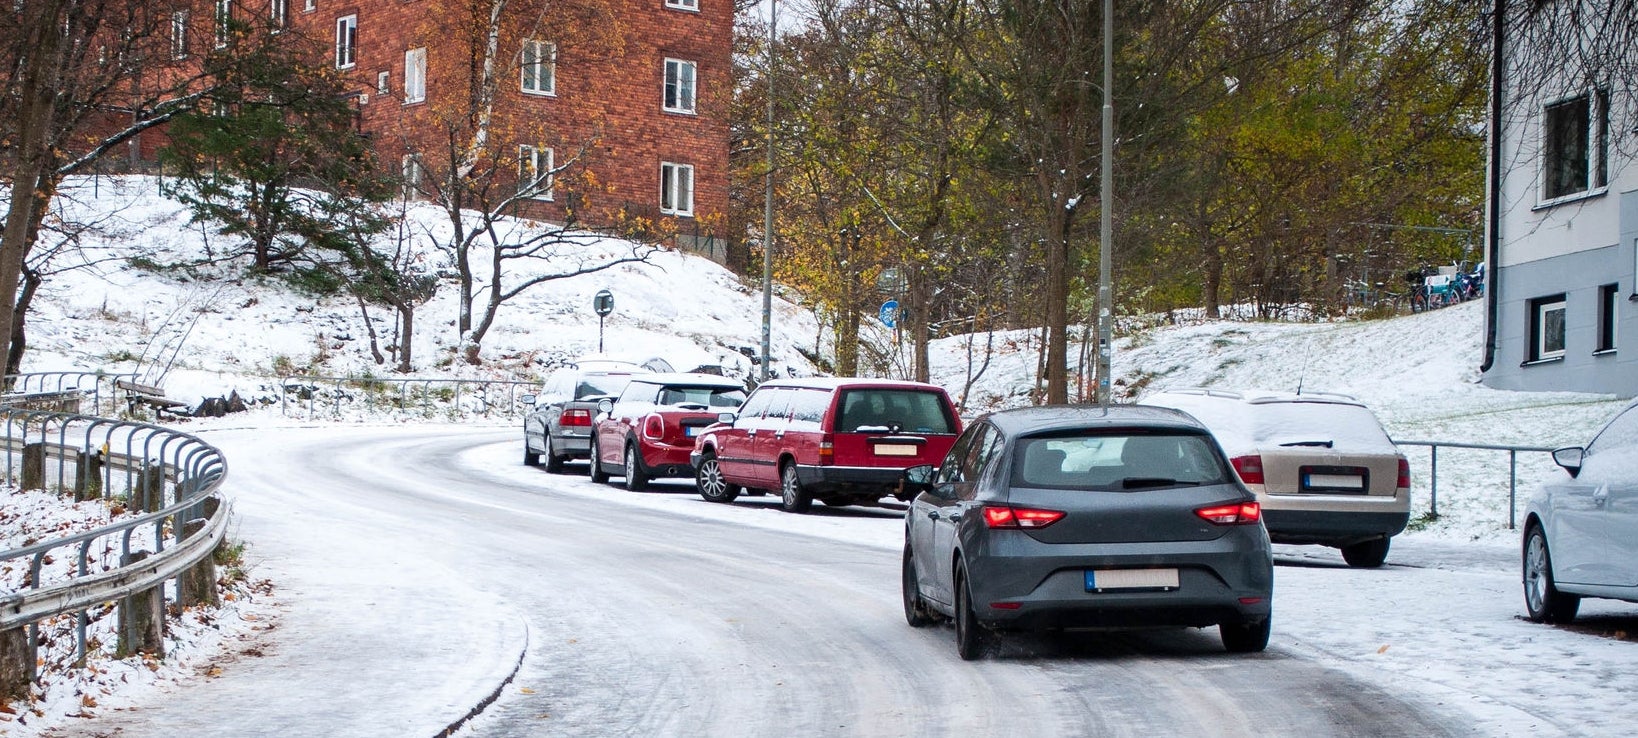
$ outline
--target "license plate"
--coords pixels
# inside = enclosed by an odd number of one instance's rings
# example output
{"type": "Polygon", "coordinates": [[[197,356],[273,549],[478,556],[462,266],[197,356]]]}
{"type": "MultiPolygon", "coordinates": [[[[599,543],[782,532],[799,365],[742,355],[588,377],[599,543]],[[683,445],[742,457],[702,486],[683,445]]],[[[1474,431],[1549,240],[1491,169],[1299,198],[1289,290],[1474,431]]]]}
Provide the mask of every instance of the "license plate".
{"type": "Polygon", "coordinates": [[[1174,568],[1164,569],[1139,569],[1089,570],[1085,571],[1085,589],[1090,592],[1129,589],[1176,589],[1180,586],[1178,570],[1174,568]]]}
{"type": "Polygon", "coordinates": [[[698,435],[701,429],[699,427],[689,426],[685,426],[685,437],[694,437],[698,435]]]}
{"type": "Polygon", "coordinates": [[[875,454],[883,456],[904,456],[913,457],[919,455],[919,447],[915,445],[901,444],[878,444],[873,447],[875,454]]]}
{"type": "Polygon", "coordinates": [[[1364,481],[1361,476],[1353,475],[1313,474],[1308,476],[1307,487],[1313,488],[1336,489],[1363,489],[1364,481]]]}

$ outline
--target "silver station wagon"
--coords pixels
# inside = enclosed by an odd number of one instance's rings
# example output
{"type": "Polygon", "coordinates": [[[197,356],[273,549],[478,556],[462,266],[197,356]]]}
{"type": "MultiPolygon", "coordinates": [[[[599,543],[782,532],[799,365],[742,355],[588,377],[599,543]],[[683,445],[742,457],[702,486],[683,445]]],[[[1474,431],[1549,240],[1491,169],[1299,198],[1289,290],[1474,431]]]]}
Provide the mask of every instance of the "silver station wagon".
{"type": "Polygon", "coordinates": [[[1219,627],[1223,646],[1234,652],[1261,651],[1269,643],[1273,557],[1257,499],[1239,482],[1218,444],[1204,427],[1181,411],[1145,406],[1077,407],[1059,406],[1002,411],[978,419],[960,436],[939,467],[914,467],[906,472],[907,484],[919,492],[907,513],[902,582],[905,618],[917,628],[947,617],[954,620],[959,654],[965,659],[981,658],[1005,630],[1075,628],[1219,627]]]}

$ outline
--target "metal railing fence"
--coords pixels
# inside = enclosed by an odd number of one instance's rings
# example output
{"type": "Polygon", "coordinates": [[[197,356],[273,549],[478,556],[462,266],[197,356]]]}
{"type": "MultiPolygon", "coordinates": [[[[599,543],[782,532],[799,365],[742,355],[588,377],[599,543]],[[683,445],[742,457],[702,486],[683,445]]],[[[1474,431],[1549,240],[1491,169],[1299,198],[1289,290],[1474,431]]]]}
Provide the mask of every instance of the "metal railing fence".
{"type": "MultiPolygon", "coordinates": [[[[18,395],[39,395],[77,393],[91,400],[90,415],[114,415],[119,409],[115,382],[122,379],[133,380],[138,376],[134,373],[113,374],[101,372],[69,371],[56,371],[4,375],[3,383],[8,392],[18,395]]],[[[10,397],[0,401],[6,404],[15,404],[10,397]]]]}
{"type": "MultiPolygon", "coordinates": [[[[0,674],[15,676],[19,668],[32,672],[41,620],[75,612],[75,662],[85,659],[90,608],[112,602],[122,611],[136,601],[163,603],[164,583],[201,566],[214,566],[212,556],[226,535],[229,506],[220,491],[228,467],[221,451],[193,436],[157,425],[76,414],[0,408],[0,451],[5,482],[25,490],[36,489],[85,500],[113,500],[129,510],[107,526],[0,552],[0,638],[7,639],[5,652],[15,658],[19,645],[26,644],[26,657],[13,664],[0,663],[0,674]]],[[[177,598],[187,599],[179,581],[177,598]]],[[[0,688],[16,691],[15,681],[0,688]]]]}
{"type": "Polygon", "coordinates": [[[348,407],[368,413],[429,418],[442,414],[451,416],[510,417],[526,412],[527,406],[519,399],[525,394],[538,391],[541,385],[538,381],[511,380],[371,377],[339,377],[293,375],[270,378],[282,413],[287,417],[297,414],[311,419],[322,413],[339,418],[348,407]]]}
{"type": "Polygon", "coordinates": [[[1430,517],[1438,518],[1439,454],[1440,448],[1496,452],[1505,452],[1507,456],[1508,471],[1507,480],[1508,530],[1516,529],[1517,517],[1518,457],[1519,453],[1545,453],[1550,455],[1554,449],[1549,447],[1525,446],[1438,441],[1410,440],[1393,440],[1397,446],[1427,447],[1429,455],[1430,517]]]}

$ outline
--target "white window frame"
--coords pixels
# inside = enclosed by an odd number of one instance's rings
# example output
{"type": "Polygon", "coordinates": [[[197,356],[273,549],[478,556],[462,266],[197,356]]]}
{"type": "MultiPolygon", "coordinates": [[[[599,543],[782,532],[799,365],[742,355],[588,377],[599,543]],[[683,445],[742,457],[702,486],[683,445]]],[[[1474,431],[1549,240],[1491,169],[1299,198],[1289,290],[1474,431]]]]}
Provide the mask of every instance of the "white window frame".
{"type": "Polygon", "coordinates": [[[272,34],[282,32],[288,25],[290,5],[290,0],[270,0],[270,8],[269,17],[272,34]]]}
{"type": "Polygon", "coordinates": [[[552,148],[521,144],[518,148],[518,194],[522,197],[538,200],[553,201],[554,176],[551,172],[555,165],[555,154],[552,148]],[[546,175],[542,186],[531,186],[543,173],[546,175]]]}
{"type": "Polygon", "coordinates": [[[409,104],[423,102],[426,98],[427,47],[419,47],[412,49],[406,50],[404,60],[404,104],[409,104]]]}
{"type": "Polygon", "coordinates": [[[171,15],[171,54],[173,59],[186,59],[188,56],[187,41],[188,9],[175,10],[171,15]]]}
{"type": "Polygon", "coordinates": [[[524,42],[520,57],[520,88],[524,93],[550,96],[555,95],[555,66],[557,49],[555,43],[538,39],[529,39],[524,42]]]}
{"type": "Polygon", "coordinates": [[[215,0],[214,9],[214,48],[219,49],[227,48],[231,39],[230,28],[233,16],[233,0],[215,0]]]}
{"type": "Polygon", "coordinates": [[[1532,313],[1530,326],[1532,346],[1531,360],[1536,362],[1560,359],[1565,355],[1567,346],[1567,300],[1561,296],[1555,299],[1547,298],[1530,301],[1532,313]],[[1548,349],[1549,341],[1549,315],[1554,312],[1559,313],[1558,349],[1548,349]]]}
{"type": "Polygon", "coordinates": [[[401,164],[402,194],[405,201],[418,199],[420,182],[424,174],[424,170],[416,154],[407,154],[402,157],[401,164]]]}
{"type": "Polygon", "coordinates": [[[693,165],[670,162],[662,162],[660,176],[660,210],[661,214],[689,217],[693,215],[695,181],[693,165]],[[687,177],[680,177],[684,173],[687,177]]]}
{"type": "Polygon", "coordinates": [[[662,109],[667,112],[692,114],[696,111],[698,71],[696,62],[678,59],[666,58],[664,62],[664,81],[662,95],[662,109]]]}
{"type": "Polygon", "coordinates": [[[316,0],[304,0],[304,12],[314,12],[317,8],[316,0]]]}
{"type": "Polygon", "coordinates": [[[336,68],[341,69],[350,69],[355,67],[357,63],[357,44],[358,18],[356,14],[337,17],[336,22],[335,56],[336,68]]]}
{"type": "Polygon", "coordinates": [[[672,9],[698,12],[699,9],[698,0],[664,0],[664,7],[672,9]]]}
{"type": "Polygon", "coordinates": [[[390,71],[378,71],[376,81],[376,91],[378,95],[386,95],[390,93],[391,82],[390,71]]]}
{"type": "Polygon", "coordinates": [[[1609,92],[1602,88],[1592,88],[1549,101],[1543,105],[1540,115],[1541,154],[1540,159],[1541,205],[1546,206],[1580,199],[1606,192],[1609,182],[1609,92]],[[1583,101],[1587,107],[1587,119],[1578,122],[1585,128],[1586,142],[1585,160],[1578,158],[1574,162],[1585,166],[1586,174],[1579,184],[1569,184],[1561,191],[1556,190],[1554,172],[1565,165],[1555,163],[1560,157],[1554,155],[1559,146],[1554,140],[1554,110],[1583,101]]]}

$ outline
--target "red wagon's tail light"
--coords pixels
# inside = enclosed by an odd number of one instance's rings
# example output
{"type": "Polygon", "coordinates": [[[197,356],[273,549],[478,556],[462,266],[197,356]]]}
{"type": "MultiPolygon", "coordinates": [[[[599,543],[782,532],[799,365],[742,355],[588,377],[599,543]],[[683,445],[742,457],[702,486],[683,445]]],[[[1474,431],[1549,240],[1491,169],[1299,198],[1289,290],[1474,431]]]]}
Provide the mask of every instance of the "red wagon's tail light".
{"type": "Polygon", "coordinates": [[[1209,522],[1219,525],[1231,525],[1254,524],[1260,521],[1260,503],[1254,501],[1235,504],[1213,506],[1201,508],[1195,510],[1196,515],[1209,522]]]}
{"type": "Polygon", "coordinates": [[[1243,482],[1247,484],[1264,484],[1264,475],[1262,461],[1260,455],[1248,455],[1232,458],[1231,463],[1243,482]]]}
{"type": "Polygon", "coordinates": [[[986,526],[992,529],[1037,529],[1044,528],[1063,518],[1066,514],[1062,511],[1001,506],[987,506],[982,509],[986,526]]]}

